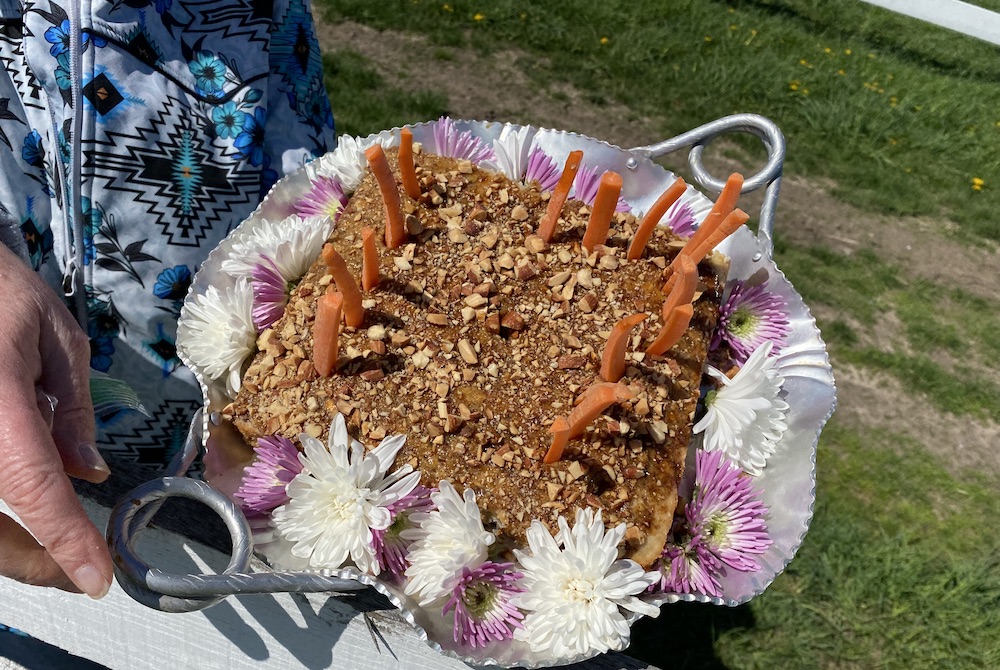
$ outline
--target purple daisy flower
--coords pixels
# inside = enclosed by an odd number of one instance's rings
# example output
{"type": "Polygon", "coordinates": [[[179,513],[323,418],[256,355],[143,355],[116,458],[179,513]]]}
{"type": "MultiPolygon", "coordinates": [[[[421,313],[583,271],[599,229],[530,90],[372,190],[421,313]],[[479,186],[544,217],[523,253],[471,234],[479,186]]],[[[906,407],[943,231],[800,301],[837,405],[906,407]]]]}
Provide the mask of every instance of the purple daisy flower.
{"type": "Polygon", "coordinates": [[[720,597],[722,593],[721,587],[716,578],[719,571],[718,562],[711,553],[704,549],[698,538],[689,538],[682,544],[667,543],[659,563],[660,581],[651,585],[650,590],[671,593],[700,593],[714,597],[720,597]]]}
{"type": "Polygon", "coordinates": [[[262,331],[276,322],[282,315],[288,299],[288,286],[273,260],[265,255],[261,255],[262,262],[256,265],[251,272],[251,282],[253,293],[252,319],[258,331],[262,331]]]}
{"type": "Polygon", "coordinates": [[[736,570],[746,572],[760,570],[760,565],[752,556],[763,554],[773,543],[768,533],[765,518],[768,512],[760,497],[760,491],[754,487],[752,478],[737,467],[720,451],[707,451],[699,450],[696,455],[696,477],[693,495],[685,510],[686,519],[692,535],[702,547],[720,562],[736,570]]]}
{"type": "Polygon", "coordinates": [[[289,501],[285,487],[303,470],[298,451],[291,441],[281,436],[259,437],[254,451],[257,457],[253,463],[245,468],[242,484],[234,495],[247,515],[266,513],[289,501]]]}
{"type": "Polygon", "coordinates": [[[372,543],[380,568],[398,579],[402,577],[407,567],[406,555],[410,542],[399,536],[402,531],[412,527],[409,520],[411,514],[418,512],[430,512],[434,507],[431,498],[432,489],[418,485],[412,492],[387,507],[393,519],[387,529],[372,531],[372,543]]]}
{"type": "Polygon", "coordinates": [[[550,191],[554,190],[561,176],[561,172],[558,166],[552,158],[536,146],[529,154],[527,170],[524,179],[525,184],[537,180],[542,191],[550,191]]]}
{"type": "Polygon", "coordinates": [[[433,135],[437,153],[443,156],[469,160],[475,164],[487,161],[496,161],[496,155],[491,146],[485,144],[478,138],[474,137],[470,131],[459,132],[455,129],[453,121],[448,117],[441,117],[434,126],[433,135]]]}
{"type": "Polygon", "coordinates": [[[721,308],[718,326],[710,348],[715,349],[724,341],[728,344],[737,362],[744,363],[755,350],[768,340],[773,343],[772,355],[777,354],[790,331],[786,302],[780,295],[766,290],[767,282],[751,285],[743,281],[737,280],[728,299],[721,308]]]}
{"type": "Polygon", "coordinates": [[[321,176],[312,182],[311,189],[295,203],[295,213],[304,218],[316,216],[325,216],[334,221],[338,219],[348,201],[348,197],[344,192],[341,182],[336,178],[321,176]]]}
{"type": "Polygon", "coordinates": [[[521,620],[525,617],[511,602],[512,594],[525,592],[517,583],[523,576],[522,572],[512,572],[513,563],[497,563],[487,561],[472,569],[464,567],[460,578],[442,612],[443,616],[450,610],[455,609],[453,633],[455,642],[476,647],[485,647],[492,642],[511,639],[515,629],[522,628],[521,620]]]}
{"type": "Polygon", "coordinates": [[[672,232],[680,237],[689,238],[695,233],[695,219],[693,209],[689,203],[678,200],[669,208],[665,214],[666,222],[672,232]]]}
{"type": "MultiPolygon", "coordinates": [[[[580,168],[575,179],[573,187],[574,193],[572,197],[584,202],[589,206],[593,206],[600,184],[601,178],[606,170],[598,171],[597,167],[590,167],[584,164],[580,168]]],[[[619,198],[616,207],[616,212],[626,212],[631,210],[631,206],[620,197],[619,198]]]]}

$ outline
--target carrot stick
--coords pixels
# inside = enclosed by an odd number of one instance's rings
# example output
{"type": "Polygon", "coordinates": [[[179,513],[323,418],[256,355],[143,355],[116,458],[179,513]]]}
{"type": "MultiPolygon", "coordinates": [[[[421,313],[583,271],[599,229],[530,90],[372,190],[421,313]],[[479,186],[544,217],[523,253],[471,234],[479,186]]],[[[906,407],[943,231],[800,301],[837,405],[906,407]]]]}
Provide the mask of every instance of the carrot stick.
{"type": "Polygon", "coordinates": [[[385,207],[386,221],[385,236],[386,246],[391,249],[397,248],[405,241],[406,233],[401,202],[397,185],[383,149],[380,145],[376,144],[365,150],[365,155],[378,183],[385,207]]]}
{"type": "Polygon", "coordinates": [[[691,302],[697,287],[698,281],[697,263],[685,254],[681,259],[678,267],[671,276],[664,288],[667,296],[663,304],[662,311],[665,320],[671,311],[680,305],[691,302]]]}
{"type": "Polygon", "coordinates": [[[543,463],[548,464],[556,462],[561,458],[569,439],[570,425],[565,417],[557,416],[554,420],[549,430],[553,435],[551,444],[543,459],[543,463]]]}
{"type": "Polygon", "coordinates": [[[536,232],[545,242],[550,242],[555,233],[557,222],[560,216],[567,197],[575,179],[584,155],[582,151],[578,150],[570,152],[565,164],[563,172],[557,185],[551,194],[546,212],[542,219],[536,232]]]}
{"type": "Polygon", "coordinates": [[[398,156],[401,180],[405,191],[408,196],[415,200],[420,198],[421,194],[421,190],[416,175],[413,154],[413,139],[412,132],[406,128],[401,129],[401,141],[398,156]]]}
{"type": "Polygon", "coordinates": [[[676,344],[681,339],[687,328],[693,315],[693,306],[690,302],[679,306],[672,310],[666,318],[664,325],[654,342],[647,348],[646,353],[652,355],[662,355],[676,344]]]}
{"type": "Polygon", "coordinates": [[[606,171],[601,178],[600,183],[582,242],[582,245],[590,254],[596,246],[605,242],[608,236],[611,220],[614,214],[622,188],[623,179],[620,175],[612,171],[606,171]]]}
{"type": "Polygon", "coordinates": [[[584,392],[584,396],[580,403],[571,411],[568,420],[570,427],[569,439],[574,439],[582,435],[588,425],[614,403],[632,399],[634,396],[623,383],[617,383],[604,382],[594,384],[584,392]]]}
{"type": "Polygon", "coordinates": [[[712,209],[673,262],[675,267],[679,256],[688,254],[706,239],[716,230],[726,216],[734,210],[743,184],[743,177],[738,173],[732,173],[728,179],[725,186],[719,196],[712,209]]]}
{"type": "Polygon", "coordinates": [[[602,361],[599,375],[607,382],[618,382],[624,374],[626,368],[625,357],[626,349],[632,330],[647,318],[649,314],[638,313],[624,318],[615,324],[609,336],[602,355],[602,361]]]}
{"type": "Polygon", "coordinates": [[[685,192],[687,186],[682,178],[678,178],[668,189],[666,189],[645,215],[628,248],[627,255],[628,260],[636,260],[640,258],[653,231],[666,212],[685,192]]]}
{"type": "Polygon", "coordinates": [[[362,286],[365,291],[370,291],[378,285],[379,281],[379,259],[375,239],[375,232],[372,228],[364,227],[361,232],[362,236],[363,249],[362,286]]]}
{"type": "Polygon", "coordinates": [[[330,375],[336,364],[338,353],[340,324],[344,300],[343,294],[329,291],[317,301],[317,310],[313,330],[314,347],[313,352],[313,365],[319,375],[325,377],[330,375]]]}
{"type": "Polygon", "coordinates": [[[727,215],[714,232],[690,252],[690,256],[696,263],[699,262],[706,256],[720,243],[727,237],[749,220],[749,215],[739,208],[727,215]]]}
{"type": "Polygon", "coordinates": [[[323,258],[335,282],[338,289],[344,296],[344,313],[347,326],[360,327],[364,321],[364,309],[362,305],[362,295],[354,278],[342,257],[331,243],[326,243],[323,248],[322,253],[323,258]]]}

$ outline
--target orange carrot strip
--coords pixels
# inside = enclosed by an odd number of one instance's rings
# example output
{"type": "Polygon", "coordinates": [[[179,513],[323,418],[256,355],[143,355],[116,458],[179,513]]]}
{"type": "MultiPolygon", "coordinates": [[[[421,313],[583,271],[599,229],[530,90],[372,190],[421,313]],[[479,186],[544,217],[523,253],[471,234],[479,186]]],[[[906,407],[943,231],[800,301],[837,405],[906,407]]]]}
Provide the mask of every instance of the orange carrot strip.
{"type": "Polygon", "coordinates": [[[327,292],[317,301],[317,309],[313,329],[313,365],[319,375],[325,378],[331,374],[336,364],[338,353],[340,324],[344,299],[343,295],[339,292],[327,292]]]}
{"type": "Polygon", "coordinates": [[[681,251],[674,261],[675,268],[678,256],[689,254],[715,231],[727,215],[734,210],[743,184],[743,177],[738,173],[733,173],[728,179],[725,186],[719,196],[712,209],[681,251]]]}
{"type": "Polygon", "coordinates": [[[344,313],[347,326],[360,327],[364,321],[364,309],[362,305],[362,295],[354,277],[351,273],[342,257],[331,243],[326,243],[323,248],[322,253],[324,261],[333,277],[337,287],[344,297],[344,313]]]}
{"type": "Polygon", "coordinates": [[[547,209],[538,227],[537,234],[547,242],[550,242],[555,233],[557,222],[560,216],[567,197],[575,179],[584,155],[582,151],[578,150],[570,152],[565,164],[563,172],[557,185],[551,194],[547,209]]]}
{"type": "Polygon", "coordinates": [[[640,258],[653,231],[666,212],[683,194],[687,187],[683,179],[678,178],[669,188],[665,190],[645,215],[628,248],[627,255],[628,260],[636,260],[640,258]]]}
{"type": "Polygon", "coordinates": [[[377,248],[375,240],[375,232],[372,228],[364,227],[361,232],[362,236],[363,250],[362,286],[365,291],[370,291],[376,287],[379,281],[379,260],[377,248]]]}
{"type": "Polygon", "coordinates": [[[550,464],[559,461],[564,451],[569,439],[570,425],[565,417],[557,416],[554,420],[549,430],[553,435],[551,444],[543,459],[543,463],[550,464]]]}
{"type": "Polygon", "coordinates": [[[571,412],[568,419],[570,426],[569,440],[581,436],[588,425],[614,403],[632,399],[634,396],[623,383],[617,383],[604,382],[594,384],[584,392],[584,397],[581,401],[571,412]]]}
{"type": "Polygon", "coordinates": [[[727,237],[749,220],[749,215],[739,208],[732,212],[722,221],[714,232],[690,252],[690,256],[696,263],[701,261],[707,255],[720,243],[727,237]]]}
{"type": "Polygon", "coordinates": [[[415,200],[421,197],[421,190],[416,175],[413,154],[413,136],[411,131],[406,128],[401,129],[401,141],[398,156],[401,180],[405,191],[408,196],[415,200]]]}
{"type": "Polygon", "coordinates": [[[620,175],[612,171],[606,171],[601,178],[600,183],[582,242],[582,246],[590,253],[596,246],[605,242],[608,236],[611,220],[615,212],[622,187],[623,181],[620,175]]]}
{"type": "Polygon", "coordinates": [[[600,369],[600,375],[606,382],[617,382],[623,377],[626,368],[625,357],[626,350],[632,330],[650,315],[643,313],[638,313],[624,318],[615,324],[609,336],[602,355],[602,361],[600,369]]]}
{"type": "Polygon", "coordinates": [[[386,217],[385,239],[387,248],[393,249],[403,244],[406,237],[406,232],[399,191],[387,159],[381,145],[376,144],[365,150],[366,157],[379,186],[383,199],[386,217]]]}
{"type": "Polygon", "coordinates": [[[693,306],[690,302],[679,306],[672,310],[665,320],[664,325],[654,342],[647,348],[646,353],[652,355],[662,355],[676,344],[684,334],[687,329],[693,314],[693,306]]]}
{"type": "Polygon", "coordinates": [[[685,255],[681,259],[678,267],[671,276],[664,288],[667,296],[663,304],[662,311],[665,321],[669,313],[679,306],[691,302],[697,287],[699,276],[697,270],[697,263],[690,257],[685,255]],[[666,290],[676,276],[677,280],[668,291],[666,290]]]}

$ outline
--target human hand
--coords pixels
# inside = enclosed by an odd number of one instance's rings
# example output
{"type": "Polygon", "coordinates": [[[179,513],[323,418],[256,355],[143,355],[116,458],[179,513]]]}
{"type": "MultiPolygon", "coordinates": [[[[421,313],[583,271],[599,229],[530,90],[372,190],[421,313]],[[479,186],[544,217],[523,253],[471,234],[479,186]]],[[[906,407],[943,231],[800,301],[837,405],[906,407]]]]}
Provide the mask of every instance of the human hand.
{"type": "Polygon", "coordinates": [[[111,473],[95,447],[95,426],[89,390],[89,340],[53,291],[4,246],[0,244],[0,286],[5,294],[0,314],[0,492],[0,497],[19,517],[30,533],[9,517],[0,513],[0,574],[28,584],[51,586],[100,598],[108,592],[113,574],[109,551],[100,532],[87,517],[67,475],[99,484],[111,473]],[[38,387],[55,398],[54,416],[44,417],[35,398],[38,387]]]}

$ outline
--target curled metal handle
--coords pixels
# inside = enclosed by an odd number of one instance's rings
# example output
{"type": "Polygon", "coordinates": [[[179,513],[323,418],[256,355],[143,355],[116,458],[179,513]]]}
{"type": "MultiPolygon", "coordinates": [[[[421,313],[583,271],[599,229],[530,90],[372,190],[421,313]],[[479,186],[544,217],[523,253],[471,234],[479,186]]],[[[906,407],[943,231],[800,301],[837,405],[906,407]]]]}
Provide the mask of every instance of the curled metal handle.
{"type": "Polygon", "coordinates": [[[123,589],[139,602],[152,608],[168,612],[187,612],[209,607],[228,595],[259,593],[296,592],[342,592],[362,590],[368,587],[356,581],[303,573],[248,573],[252,551],[251,530],[243,514],[231,500],[202,481],[178,477],[166,477],[142,484],[125,496],[112,511],[108,533],[117,578],[123,589]],[[230,532],[233,548],[229,563],[221,574],[173,574],[151,567],[136,554],[134,546],[137,537],[135,521],[147,505],[160,505],[165,498],[174,496],[193,499],[206,505],[222,518],[230,532]]]}
{"type": "Polygon", "coordinates": [[[703,155],[705,147],[715,139],[727,133],[742,132],[754,135],[762,141],[768,153],[768,160],[762,169],[744,182],[741,192],[745,193],[764,188],[765,194],[759,217],[758,237],[768,257],[773,256],[773,234],[774,216],[779,194],[786,147],[784,137],[777,125],[765,117],[754,114],[735,114],[718,119],[659,143],[630,149],[631,153],[654,159],[690,146],[688,157],[689,167],[694,178],[704,189],[714,193],[720,193],[726,181],[713,176],[704,166],[703,155]]]}
{"type": "Polygon", "coordinates": [[[185,445],[174,457],[167,469],[170,476],[150,481],[135,488],[122,498],[112,511],[107,530],[107,538],[115,565],[116,576],[123,589],[137,601],[149,607],[168,612],[189,612],[209,607],[228,595],[258,593],[299,592],[343,592],[363,590],[366,586],[356,581],[303,573],[248,573],[253,546],[251,530],[241,510],[228,498],[204,482],[183,477],[197,455],[201,442],[203,422],[200,411],[193,417],[185,445]],[[150,566],[137,555],[134,549],[135,542],[166,498],[175,496],[193,499],[206,505],[223,519],[230,533],[233,548],[229,563],[220,575],[166,573],[150,566]]]}

